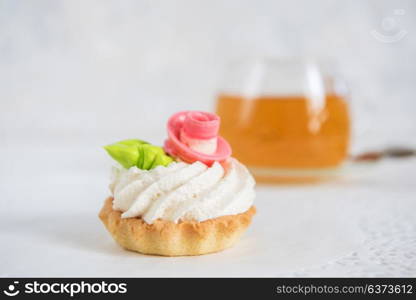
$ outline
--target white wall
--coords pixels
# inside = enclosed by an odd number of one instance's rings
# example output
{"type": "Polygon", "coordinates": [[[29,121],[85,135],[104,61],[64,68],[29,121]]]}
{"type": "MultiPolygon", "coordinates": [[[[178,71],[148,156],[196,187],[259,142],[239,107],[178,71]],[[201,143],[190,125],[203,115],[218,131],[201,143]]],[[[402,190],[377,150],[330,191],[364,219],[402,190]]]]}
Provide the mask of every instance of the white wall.
{"type": "Polygon", "coordinates": [[[82,144],[93,147],[126,137],[142,137],[156,143],[162,143],[165,119],[172,113],[181,109],[212,109],[215,92],[225,62],[233,58],[261,55],[311,55],[336,59],[351,87],[356,130],[355,148],[368,148],[396,142],[415,145],[416,125],[415,117],[416,109],[416,1],[327,1],[323,0],[269,1],[181,1],[94,1],[90,0],[64,1],[26,1],[0,0],[0,146],[52,144],[60,145],[82,144]],[[373,36],[372,29],[391,37],[405,30],[405,37],[391,44],[381,41],[373,36]]]}

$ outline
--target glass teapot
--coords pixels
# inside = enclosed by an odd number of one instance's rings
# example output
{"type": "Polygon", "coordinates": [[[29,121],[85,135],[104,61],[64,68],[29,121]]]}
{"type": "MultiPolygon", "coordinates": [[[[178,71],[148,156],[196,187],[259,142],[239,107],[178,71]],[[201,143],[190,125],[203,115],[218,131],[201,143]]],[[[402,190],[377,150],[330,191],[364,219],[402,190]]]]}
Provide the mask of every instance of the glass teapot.
{"type": "Polygon", "coordinates": [[[221,118],[221,127],[220,132],[230,143],[233,149],[233,155],[243,163],[247,165],[259,182],[299,182],[320,180],[335,175],[347,157],[350,137],[350,122],[347,91],[343,82],[327,65],[304,59],[271,59],[264,58],[230,63],[217,99],[217,113],[221,118]]]}

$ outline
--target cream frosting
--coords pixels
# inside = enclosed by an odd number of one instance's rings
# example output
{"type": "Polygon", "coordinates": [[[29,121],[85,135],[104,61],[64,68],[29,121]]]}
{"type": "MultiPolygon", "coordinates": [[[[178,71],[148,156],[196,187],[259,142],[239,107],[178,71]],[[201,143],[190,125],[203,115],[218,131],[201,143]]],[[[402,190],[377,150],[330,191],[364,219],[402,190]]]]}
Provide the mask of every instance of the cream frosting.
{"type": "Polygon", "coordinates": [[[151,224],[158,218],[175,222],[182,220],[191,220],[202,221],[226,215],[232,215],[245,212],[252,206],[255,195],[254,187],[255,181],[246,168],[234,158],[228,158],[225,168],[216,161],[210,168],[198,161],[194,163],[174,162],[166,167],[159,166],[151,170],[142,170],[135,167],[128,169],[117,167],[113,168],[113,177],[110,189],[114,197],[113,209],[122,211],[122,218],[137,217],[142,217],[145,222],[151,224]]]}

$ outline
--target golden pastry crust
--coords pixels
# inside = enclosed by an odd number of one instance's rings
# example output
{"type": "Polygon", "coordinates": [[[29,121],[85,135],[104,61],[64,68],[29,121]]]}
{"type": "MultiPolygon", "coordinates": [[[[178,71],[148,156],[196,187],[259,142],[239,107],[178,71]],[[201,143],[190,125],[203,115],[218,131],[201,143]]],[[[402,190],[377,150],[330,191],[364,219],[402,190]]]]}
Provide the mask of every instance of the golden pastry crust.
{"type": "Polygon", "coordinates": [[[254,206],[242,214],[224,216],[200,222],[194,221],[182,221],[175,223],[158,219],[152,224],[148,224],[138,217],[121,219],[121,211],[113,210],[112,205],[113,197],[108,197],[105,202],[99,214],[99,217],[113,237],[121,246],[129,250],[136,251],[145,254],[150,254],[168,256],[200,255],[220,251],[230,247],[235,244],[251,222],[252,217],[256,210],[254,206]]]}

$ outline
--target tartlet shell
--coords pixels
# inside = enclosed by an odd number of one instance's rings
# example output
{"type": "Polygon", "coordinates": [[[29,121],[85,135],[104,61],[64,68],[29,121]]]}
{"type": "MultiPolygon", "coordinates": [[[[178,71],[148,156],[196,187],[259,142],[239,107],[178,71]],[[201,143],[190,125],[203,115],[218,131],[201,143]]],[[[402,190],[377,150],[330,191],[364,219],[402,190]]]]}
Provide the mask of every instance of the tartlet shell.
{"type": "Polygon", "coordinates": [[[138,217],[132,218],[121,218],[121,212],[113,209],[112,206],[113,198],[109,197],[105,201],[104,205],[99,213],[99,217],[116,242],[126,249],[139,252],[145,254],[149,254],[167,256],[175,256],[198,255],[221,251],[234,245],[239,239],[251,222],[252,217],[256,211],[254,206],[245,212],[240,214],[224,216],[200,222],[194,221],[181,221],[177,223],[158,219],[152,224],[148,224],[138,217]]]}

